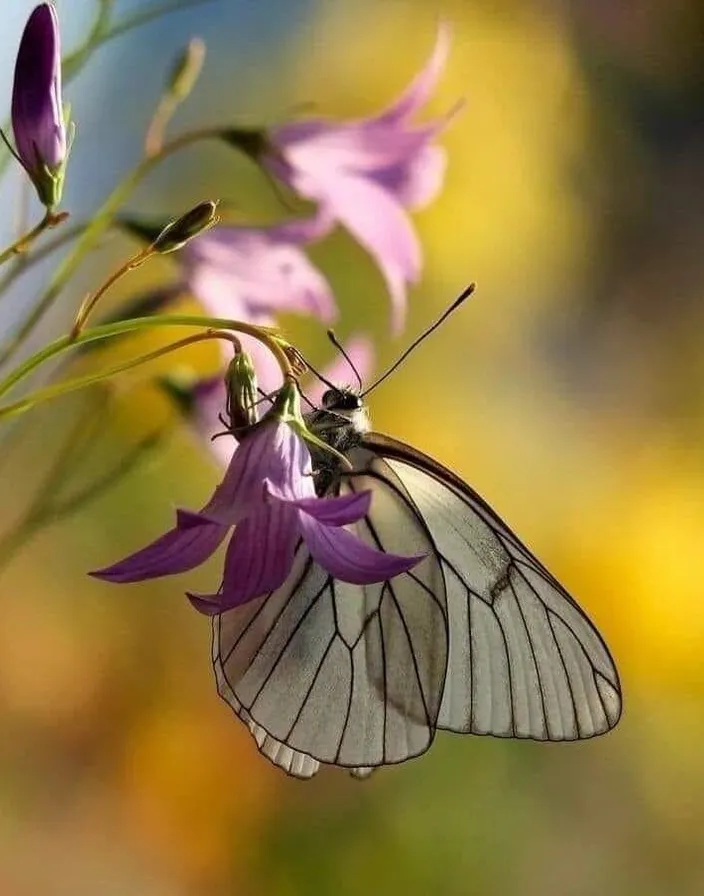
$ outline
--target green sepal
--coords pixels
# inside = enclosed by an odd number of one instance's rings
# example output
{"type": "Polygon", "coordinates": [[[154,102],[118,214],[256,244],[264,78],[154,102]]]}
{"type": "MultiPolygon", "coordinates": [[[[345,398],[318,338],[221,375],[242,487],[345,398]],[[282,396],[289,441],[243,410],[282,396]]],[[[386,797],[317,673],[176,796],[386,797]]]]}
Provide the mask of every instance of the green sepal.
{"type": "Polygon", "coordinates": [[[341,453],[310,431],[306,424],[301,410],[299,389],[296,383],[286,382],[279,391],[272,408],[261,421],[273,418],[288,424],[300,438],[321,450],[328,452],[338,459],[345,468],[352,468],[350,461],[341,453]]]}
{"type": "Polygon", "coordinates": [[[217,213],[218,202],[207,200],[200,203],[166,225],[152,242],[151,247],[153,251],[162,254],[168,254],[184,247],[189,241],[210,229],[218,223],[220,219],[217,213]]]}
{"type": "Polygon", "coordinates": [[[26,170],[35,186],[39,199],[49,212],[53,212],[59,205],[61,201],[67,165],[74,142],[76,130],[75,124],[71,119],[71,104],[65,103],[63,109],[64,118],[67,135],[66,152],[62,161],[55,169],[44,164],[32,171],[26,170]]]}
{"type": "Polygon", "coordinates": [[[258,386],[256,372],[250,356],[245,352],[238,350],[228,366],[225,376],[225,384],[227,392],[227,412],[233,429],[238,431],[247,429],[257,423],[258,386]]]}
{"type": "Polygon", "coordinates": [[[167,254],[179,250],[191,239],[207,231],[219,222],[219,217],[216,212],[218,203],[207,199],[176,219],[165,223],[140,217],[120,216],[117,220],[118,225],[131,236],[152,247],[160,254],[167,254]]]}

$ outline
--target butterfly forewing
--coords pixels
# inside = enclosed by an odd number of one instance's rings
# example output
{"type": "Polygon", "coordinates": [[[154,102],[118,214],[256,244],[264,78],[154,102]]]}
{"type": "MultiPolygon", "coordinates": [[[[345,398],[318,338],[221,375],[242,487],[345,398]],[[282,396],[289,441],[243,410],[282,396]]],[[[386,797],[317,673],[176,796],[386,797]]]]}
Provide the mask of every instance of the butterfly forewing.
{"type": "Polygon", "coordinates": [[[445,574],[450,637],[448,669],[438,726],[458,732],[552,740],[571,740],[603,734],[617,723],[621,709],[620,685],[614,663],[600,635],[575,602],[483,500],[452,473],[414,449],[381,435],[371,434],[365,438],[365,446],[383,458],[401,482],[427,525],[445,574]]]}

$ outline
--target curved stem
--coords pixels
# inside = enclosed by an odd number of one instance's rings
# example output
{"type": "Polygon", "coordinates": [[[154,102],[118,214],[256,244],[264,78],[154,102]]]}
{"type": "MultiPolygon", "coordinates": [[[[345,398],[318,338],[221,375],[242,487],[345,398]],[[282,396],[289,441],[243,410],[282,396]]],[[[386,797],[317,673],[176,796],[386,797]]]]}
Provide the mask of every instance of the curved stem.
{"type": "Polygon", "coordinates": [[[38,404],[107,380],[116,375],[124,372],[195,343],[211,338],[215,338],[215,334],[206,332],[181,339],[164,347],[159,348],[102,371],[49,386],[38,390],[24,398],[0,408],[0,419],[21,413],[38,404]]]}
{"type": "MultiPolygon", "coordinates": [[[[6,394],[19,382],[46,362],[72,348],[133,331],[168,326],[206,328],[210,330],[224,330],[238,332],[252,337],[260,341],[271,351],[280,367],[284,379],[294,379],[294,372],[288,357],[282,346],[282,340],[276,335],[274,330],[239,321],[220,318],[211,318],[195,315],[161,315],[151,317],[125,320],[97,326],[84,331],[75,339],[69,334],[61,337],[43,348],[17,367],[0,385],[0,396],[6,394]]],[[[138,363],[142,363],[148,356],[144,356],[138,363]]],[[[224,338],[223,334],[219,333],[217,338],[224,338]]],[[[0,413],[7,415],[5,408],[0,413]]],[[[20,409],[26,409],[26,405],[20,409]]]]}
{"type": "Polygon", "coordinates": [[[55,226],[65,219],[68,215],[62,214],[56,215],[47,211],[42,219],[37,225],[21,236],[8,247],[0,253],[0,266],[14,256],[22,253],[30,246],[32,242],[46,230],[55,226]]]}
{"type": "Polygon", "coordinates": [[[188,132],[166,143],[158,154],[144,159],[114,188],[85,229],[73,249],[58,266],[45,291],[0,353],[0,367],[15,355],[40,322],[84,258],[104,232],[110,227],[119,208],[142,179],[164,159],[188,146],[205,139],[217,139],[223,128],[211,127],[188,132]]]}
{"type": "Polygon", "coordinates": [[[118,281],[124,276],[138,267],[154,253],[151,246],[139,251],[114,271],[94,293],[88,295],[81,305],[75,319],[71,332],[72,338],[76,340],[84,327],[88,318],[103,295],[118,281]]]}
{"type": "Polygon", "coordinates": [[[159,153],[163,146],[165,133],[169,123],[178,108],[179,102],[172,96],[167,94],[160,99],[148,126],[144,144],[145,156],[150,157],[159,153]]]}

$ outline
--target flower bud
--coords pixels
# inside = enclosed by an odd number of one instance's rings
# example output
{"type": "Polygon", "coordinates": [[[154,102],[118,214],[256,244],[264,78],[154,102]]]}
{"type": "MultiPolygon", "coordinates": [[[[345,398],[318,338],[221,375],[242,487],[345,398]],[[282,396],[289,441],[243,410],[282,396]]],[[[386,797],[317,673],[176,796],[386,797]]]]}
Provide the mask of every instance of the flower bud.
{"type": "Polygon", "coordinates": [[[258,394],[256,373],[250,356],[246,352],[238,351],[228,366],[225,377],[225,382],[227,393],[227,411],[233,430],[237,431],[254,425],[257,421],[257,412],[258,394]]]}
{"type": "Polygon", "coordinates": [[[205,201],[196,206],[174,221],[165,226],[154,240],[151,247],[154,252],[161,254],[166,254],[180,249],[190,240],[207,230],[218,222],[219,217],[216,213],[218,203],[211,201],[205,201]]]}
{"type": "Polygon", "coordinates": [[[176,59],[167,81],[167,92],[174,100],[181,102],[188,97],[196,83],[201,71],[205,59],[206,47],[202,39],[194,37],[176,59]]]}
{"type": "Polygon", "coordinates": [[[44,3],[37,6],[30,15],[22,36],[15,67],[12,101],[12,120],[17,156],[36,187],[41,202],[50,210],[56,207],[60,201],[67,157],[67,139],[61,92],[61,62],[60,39],[57,14],[53,3],[44,3]]]}

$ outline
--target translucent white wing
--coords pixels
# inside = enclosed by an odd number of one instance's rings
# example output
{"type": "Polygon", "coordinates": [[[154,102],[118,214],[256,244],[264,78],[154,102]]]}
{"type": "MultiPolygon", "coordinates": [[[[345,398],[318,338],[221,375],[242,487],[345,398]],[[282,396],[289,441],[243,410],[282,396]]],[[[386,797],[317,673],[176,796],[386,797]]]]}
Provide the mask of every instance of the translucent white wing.
{"type": "Polygon", "coordinates": [[[452,473],[418,451],[386,437],[370,433],[364,444],[381,455],[403,485],[399,500],[412,500],[426,523],[444,571],[450,635],[448,668],[438,727],[458,732],[557,741],[587,738],[604,733],[617,724],[621,711],[621,691],[616,667],[600,635],[576,603],[480,497],[452,473]]]}
{"type": "MultiPolygon", "coordinates": [[[[378,538],[387,550],[428,554],[412,571],[373,586],[354,586],[334,580],[312,560],[303,542],[298,547],[291,575],[279,590],[214,618],[213,659],[219,693],[248,726],[264,755],[292,774],[307,778],[316,772],[318,762],[350,767],[362,778],[374,767],[403,761],[426,751],[434,738],[443,693],[448,654],[448,636],[443,573],[422,520],[410,504],[399,503],[392,484],[374,479],[374,521],[356,523],[357,534],[375,544],[378,538]]],[[[371,452],[357,451],[353,461],[359,470],[377,462],[371,452]]],[[[366,487],[358,479],[351,488],[366,487]]]]}
{"type": "Polygon", "coordinates": [[[231,707],[245,724],[253,737],[260,752],[274,764],[281,768],[291,776],[303,779],[309,779],[319,771],[320,763],[304,753],[298,752],[272,737],[261,726],[254,722],[235,695],[225,677],[219,655],[219,637],[220,617],[215,617],[212,644],[213,652],[213,662],[219,694],[231,707]]]}

